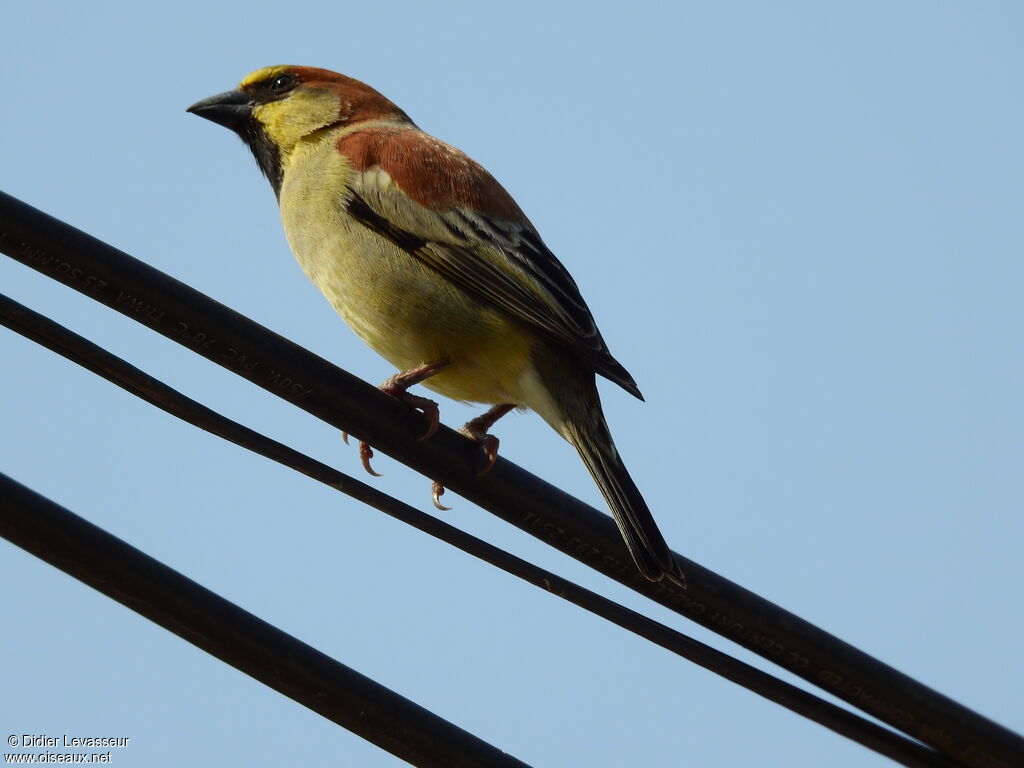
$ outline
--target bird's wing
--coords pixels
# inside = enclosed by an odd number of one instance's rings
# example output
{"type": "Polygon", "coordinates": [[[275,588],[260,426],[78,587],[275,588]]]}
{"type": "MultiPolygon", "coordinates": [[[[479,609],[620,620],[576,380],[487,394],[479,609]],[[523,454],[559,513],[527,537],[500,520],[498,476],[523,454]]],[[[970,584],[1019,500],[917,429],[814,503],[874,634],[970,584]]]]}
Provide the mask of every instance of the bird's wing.
{"type": "Polygon", "coordinates": [[[348,213],[360,223],[394,243],[464,289],[504,309],[589,361],[598,372],[643,399],[630,374],[612,357],[575,282],[502,187],[483,168],[455,149],[417,131],[417,141],[407,138],[396,163],[395,150],[374,152],[372,166],[364,160],[345,201],[348,213]],[[408,167],[429,171],[412,175],[408,167]]]}

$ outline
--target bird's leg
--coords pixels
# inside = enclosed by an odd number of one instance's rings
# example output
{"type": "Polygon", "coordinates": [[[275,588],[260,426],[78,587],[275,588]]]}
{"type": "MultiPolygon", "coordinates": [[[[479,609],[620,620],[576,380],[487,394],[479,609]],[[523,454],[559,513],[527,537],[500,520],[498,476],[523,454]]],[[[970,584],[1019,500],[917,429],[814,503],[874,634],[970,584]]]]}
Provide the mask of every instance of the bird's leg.
{"type": "MultiPolygon", "coordinates": [[[[487,462],[481,470],[476,473],[478,477],[483,476],[492,469],[497,459],[499,443],[498,437],[487,433],[495,422],[515,408],[515,404],[500,404],[493,407],[483,414],[466,423],[458,431],[481,446],[487,458],[487,462]]],[[[432,485],[432,499],[435,507],[443,511],[451,509],[440,504],[440,496],[446,491],[438,481],[434,481],[432,485]]]]}
{"type": "Polygon", "coordinates": [[[483,414],[469,421],[458,430],[462,434],[481,445],[487,457],[487,462],[483,468],[477,472],[477,476],[482,476],[492,469],[497,459],[499,443],[498,437],[487,433],[495,422],[515,408],[515,404],[500,404],[493,407],[483,414]]]}
{"type": "MultiPolygon", "coordinates": [[[[417,384],[445,369],[451,364],[449,360],[441,360],[435,362],[425,363],[405,371],[392,375],[379,386],[380,390],[402,401],[412,408],[421,410],[428,421],[428,429],[417,440],[424,440],[435,434],[439,426],[439,410],[437,402],[409,393],[408,388],[417,384]]],[[[380,476],[371,466],[370,461],[374,455],[370,446],[364,441],[359,442],[359,455],[364,468],[371,475],[380,476]]],[[[348,437],[343,431],[343,439],[347,445],[348,437]]]]}

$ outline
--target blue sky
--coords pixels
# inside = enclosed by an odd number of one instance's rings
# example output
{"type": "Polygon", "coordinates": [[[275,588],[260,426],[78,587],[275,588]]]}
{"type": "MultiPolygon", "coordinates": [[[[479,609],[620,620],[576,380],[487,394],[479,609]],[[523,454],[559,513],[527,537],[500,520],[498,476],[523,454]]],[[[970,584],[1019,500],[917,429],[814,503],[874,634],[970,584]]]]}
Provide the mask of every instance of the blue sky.
{"type": "MultiPolygon", "coordinates": [[[[238,139],[183,110],[264,64],[295,63],[333,68],[372,83],[429,131],[469,152],[506,185],[578,281],[612,351],[639,382],[646,404],[607,384],[601,392],[619,446],[673,548],[1009,727],[1024,730],[1019,584],[1024,576],[1024,433],[1021,288],[1024,283],[1024,108],[1019,97],[1024,13],[1018,3],[795,3],[237,4],[36,3],[5,9],[2,189],[106,240],[374,383],[392,373],[335,315],[288,254],[271,191],[238,139]]],[[[194,430],[12,333],[0,330],[0,469],[304,641],[534,765],[888,765],[883,759],[650,645],[301,477],[194,430]]],[[[0,545],[5,631],[0,634],[0,727],[6,732],[132,737],[113,762],[133,766],[327,764],[376,767],[400,762],[10,545],[0,545]]],[[[70,290],[0,257],[1,289],[227,415],[354,474],[359,460],[334,429],[70,290]]],[[[447,520],[740,656],[750,655],[615,585],[457,498],[447,520]]],[[[499,423],[504,455],[603,509],[600,497],[574,452],[532,414],[499,423]]],[[[429,481],[381,456],[375,486],[427,509],[429,481]]],[[[475,410],[443,401],[444,422],[460,425],[475,410]]]]}

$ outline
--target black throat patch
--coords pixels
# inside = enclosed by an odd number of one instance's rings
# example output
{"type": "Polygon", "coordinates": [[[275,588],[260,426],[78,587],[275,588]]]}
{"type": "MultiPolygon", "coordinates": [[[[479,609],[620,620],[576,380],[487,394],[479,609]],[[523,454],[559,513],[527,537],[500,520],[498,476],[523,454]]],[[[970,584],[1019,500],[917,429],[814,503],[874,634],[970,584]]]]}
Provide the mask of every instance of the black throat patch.
{"type": "Polygon", "coordinates": [[[251,118],[239,134],[252,152],[261,170],[272,186],[275,196],[279,197],[283,174],[280,151],[277,146],[269,137],[263,126],[251,118]]]}

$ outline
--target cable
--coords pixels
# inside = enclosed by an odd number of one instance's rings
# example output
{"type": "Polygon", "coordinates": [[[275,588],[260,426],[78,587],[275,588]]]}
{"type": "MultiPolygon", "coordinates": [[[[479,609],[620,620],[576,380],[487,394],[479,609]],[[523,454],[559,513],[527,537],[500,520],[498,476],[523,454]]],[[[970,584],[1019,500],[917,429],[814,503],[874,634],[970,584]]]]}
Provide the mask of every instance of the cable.
{"type": "Polygon", "coordinates": [[[35,492],[0,473],[0,534],[38,557],[234,667],[413,765],[429,768],[523,768],[527,765],[269,624],[35,492]]]}
{"type": "Polygon", "coordinates": [[[401,403],[311,353],[185,285],[106,244],[7,195],[0,192],[0,250],[27,265],[115,309],[379,449],[516,526],[667,607],[740,644],[968,766],[986,767],[1024,765],[1024,738],[944,696],[805,621],[676,553],[689,587],[684,590],[670,584],[648,582],[635,572],[611,518],[501,458],[485,477],[475,477],[476,446],[452,430],[443,427],[430,441],[416,441],[424,423],[401,403]]]}
{"type": "Polygon", "coordinates": [[[957,765],[933,750],[856,715],[601,596],[493,546],[303,454],[211,410],[64,327],[0,294],[0,323],[55,352],[188,423],[315,479],[484,561],[590,611],[760,695],[907,766],[943,766],[947,768],[957,765]]]}

